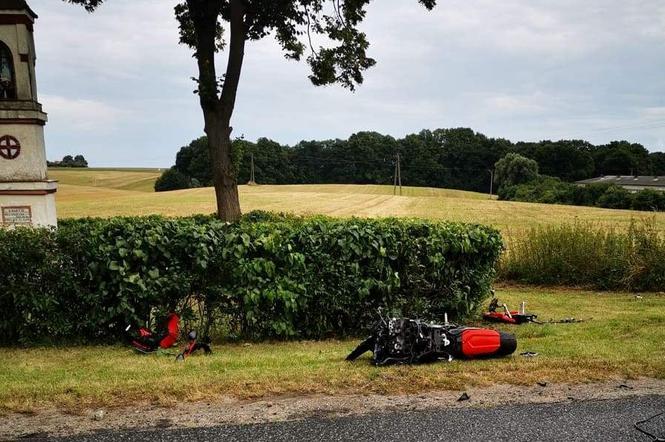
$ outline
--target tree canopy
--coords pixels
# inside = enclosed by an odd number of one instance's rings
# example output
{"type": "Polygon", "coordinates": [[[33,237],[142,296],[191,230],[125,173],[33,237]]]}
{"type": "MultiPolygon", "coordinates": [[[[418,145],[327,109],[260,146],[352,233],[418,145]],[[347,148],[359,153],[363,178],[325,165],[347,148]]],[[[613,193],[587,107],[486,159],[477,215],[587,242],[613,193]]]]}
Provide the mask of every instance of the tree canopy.
{"type": "Polygon", "coordinates": [[[65,167],[80,168],[84,168],[88,167],[88,163],[84,156],[79,154],[75,156],[69,155],[65,155],[62,160],[58,161],[51,162],[47,162],[48,167],[65,167]]]}
{"type": "MultiPolygon", "coordinates": [[[[603,175],[604,158],[624,151],[627,142],[616,142],[596,146],[586,141],[566,140],[554,141],[546,140],[534,143],[514,142],[501,138],[491,138],[467,128],[447,129],[425,130],[398,138],[376,132],[358,132],[347,139],[308,140],[289,146],[263,137],[254,142],[243,140],[234,140],[234,149],[237,153],[238,182],[245,183],[250,179],[250,163],[253,155],[257,182],[263,184],[392,184],[397,151],[401,154],[402,180],[404,185],[450,188],[485,192],[489,190],[490,171],[499,160],[511,152],[536,161],[538,172],[568,182],[603,175]]],[[[207,141],[204,137],[193,141],[178,152],[174,167],[194,181],[192,185],[212,186],[212,170],[206,153],[207,141]]],[[[630,163],[645,163],[633,172],[645,175],[665,175],[665,153],[655,152],[643,157],[644,147],[627,152],[636,156],[617,171],[624,175],[630,174],[630,163]]]]}

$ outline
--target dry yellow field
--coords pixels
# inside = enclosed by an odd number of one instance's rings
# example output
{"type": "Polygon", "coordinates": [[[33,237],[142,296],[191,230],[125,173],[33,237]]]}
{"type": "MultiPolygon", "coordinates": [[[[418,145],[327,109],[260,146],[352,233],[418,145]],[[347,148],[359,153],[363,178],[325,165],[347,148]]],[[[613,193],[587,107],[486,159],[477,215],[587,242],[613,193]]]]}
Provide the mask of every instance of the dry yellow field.
{"type": "Polygon", "coordinates": [[[49,168],[48,173],[49,179],[58,180],[61,184],[107,188],[129,190],[134,191],[153,192],[156,179],[161,175],[161,169],[138,169],[140,168],[126,169],[96,168],[49,168]]]}
{"type": "MultiPolygon", "coordinates": [[[[242,211],[259,209],[300,214],[324,214],[334,216],[382,216],[417,217],[489,224],[495,226],[510,236],[532,226],[578,221],[621,227],[626,226],[634,219],[653,218],[657,226],[665,230],[665,214],[571,206],[510,202],[491,200],[484,194],[455,190],[405,187],[402,196],[394,196],[392,186],[361,185],[262,185],[258,186],[240,186],[242,211]]],[[[60,180],[60,187],[57,196],[58,215],[62,218],[96,216],[163,214],[169,216],[181,216],[200,213],[211,213],[215,211],[213,188],[202,188],[159,193],[149,192],[159,171],[109,170],[68,171],[57,170],[49,175],[60,180]]]]}

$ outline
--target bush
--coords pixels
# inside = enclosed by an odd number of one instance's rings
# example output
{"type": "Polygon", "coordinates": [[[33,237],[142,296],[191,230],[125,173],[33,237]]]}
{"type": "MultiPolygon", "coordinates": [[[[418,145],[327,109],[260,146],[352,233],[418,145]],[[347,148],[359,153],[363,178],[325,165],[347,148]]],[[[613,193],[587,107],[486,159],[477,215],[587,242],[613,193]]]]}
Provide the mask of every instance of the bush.
{"type": "Polygon", "coordinates": [[[578,223],[536,228],[531,230],[523,237],[512,242],[502,261],[500,275],[502,279],[534,284],[582,286],[605,290],[660,291],[665,290],[665,243],[665,237],[655,229],[652,222],[644,222],[640,224],[634,223],[625,231],[604,228],[590,224],[578,223]]]}
{"type": "Polygon", "coordinates": [[[156,181],[154,187],[156,192],[186,189],[192,187],[190,178],[172,167],[163,172],[161,176],[156,181]]]}
{"type": "Polygon", "coordinates": [[[629,191],[622,187],[610,184],[596,202],[596,205],[600,207],[616,209],[627,209],[631,208],[633,196],[629,191]]]}
{"type": "Polygon", "coordinates": [[[500,187],[498,194],[500,200],[507,200],[555,204],[561,204],[589,206],[617,209],[629,209],[645,211],[665,211],[665,193],[647,189],[632,193],[626,189],[615,184],[597,183],[584,186],[579,186],[561,181],[560,179],[541,175],[537,179],[525,184],[500,187]]]}
{"type": "Polygon", "coordinates": [[[543,175],[540,176],[528,183],[508,186],[504,186],[499,189],[498,195],[500,200],[511,200],[529,202],[552,203],[558,202],[566,193],[567,188],[570,184],[562,182],[560,179],[543,175]]]}
{"type": "Polygon", "coordinates": [[[632,199],[632,207],[634,210],[651,211],[661,211],[665,210],[665,193],[660,191],[655,191],[650,189],[646,189],[636,193],[632,199]]]}
{"type": "Polygon", "coordinates": [[[392,309],[397,313],[441,319],[445,312],[457,318],[472,313],[486,298],[502,246],[499,232],[483,226],[396,219],[375,220],[361,219],[302,218],[258,212],[248,214],[237,224],[227,224],[207,216],[173,219],[159,217],[63,220],[58,230],[30,229],[0,230],[0,259],[8,265],[0,277],[0,309],[0,342],[29,344],[46,340],[77,340],[120,339],[126,324],[145,322],[154,311],[179,310],[188,318],[195,316],[204,321],[204,331],[224,329],[226,336],[249,338],[318,338],[326,336],[354,334],[373,321],[377,307],[392,309]]]}

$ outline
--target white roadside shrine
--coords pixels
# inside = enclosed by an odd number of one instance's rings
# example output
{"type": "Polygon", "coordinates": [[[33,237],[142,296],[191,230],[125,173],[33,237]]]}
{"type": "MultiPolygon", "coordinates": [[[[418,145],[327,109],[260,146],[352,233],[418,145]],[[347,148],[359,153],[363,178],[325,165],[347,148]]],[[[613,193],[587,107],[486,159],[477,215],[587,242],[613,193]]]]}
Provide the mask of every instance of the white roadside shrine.
{"type": "Polygon", "coordinates": [[[47,168],[44,135],[44,127],[48,118],[37,98],[35,67],[36,58],[33,34],[33,25],[37,16],[30,8],[25,0],[0,0],[0,223],[5,227],[18,225],[57,226],[55,199],[58,183],[47,179],[47,168]]]}

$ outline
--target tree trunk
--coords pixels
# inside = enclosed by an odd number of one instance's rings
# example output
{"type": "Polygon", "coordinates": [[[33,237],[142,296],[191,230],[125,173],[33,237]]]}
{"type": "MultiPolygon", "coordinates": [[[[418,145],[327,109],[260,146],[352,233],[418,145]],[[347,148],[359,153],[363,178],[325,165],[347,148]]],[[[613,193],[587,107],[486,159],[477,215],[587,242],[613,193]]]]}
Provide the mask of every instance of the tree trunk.
{"type": "Polygon", "coordinates": [[[217,198],[218,210],[218,216],[222,219],[228,221],[236,221],[240,219],[241,215],[238,192],[236,172],[233,162],[233,156],[231,140],[232,129],[230,122],[233,113],[242,66],[244,59],[244,52],[246,40],[246,25],[244,21],[245,7],[242,0],[230,0],[230,40],[228,54],[227,70],[224,79],[224,83],[219,101],[221,113],[219,117],[219,121],[221,132],[221,137],[218,147],[210,145],[213,149],[217,148],[220,159],[213,167],[213,174],[217,198]]]}
{"type": "Polygon", "coordinates": [[[213,181],[215,189],[217,208],[217,214],[220,219],[231,222],[239,220],[241,216],[241,212],[236,177],[232,157],[232,148],[230,136],[231,129],[227,123],[226,126],[216,113],[212,113],[212,115],[206,116],[206,126],[205,130],[207,135],[209,151],[212,163],[213,181]]]}
{"type": "Polygon", "coordinates": [[[221,93],[219,98],[215,66],[216,38],[216,26],[221,4],[218,0],[187,0],[197,39],[196,57],[198,62],[199,74],[198,84],[200,100],[205,122],[205,130],[207,137],[217,204],[217,214],[220,219],[233,222],[239,220],[241,215],[231,140],[232,129],[230,123],[234,108],[244,55],[246,36],[246,25],[244,21],[245,7],[242,0],[230,0],[230,39],[227,68],[221,93]]]}

